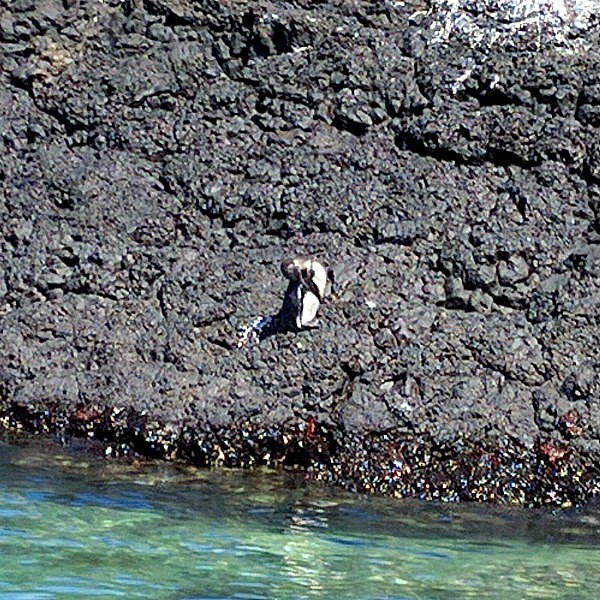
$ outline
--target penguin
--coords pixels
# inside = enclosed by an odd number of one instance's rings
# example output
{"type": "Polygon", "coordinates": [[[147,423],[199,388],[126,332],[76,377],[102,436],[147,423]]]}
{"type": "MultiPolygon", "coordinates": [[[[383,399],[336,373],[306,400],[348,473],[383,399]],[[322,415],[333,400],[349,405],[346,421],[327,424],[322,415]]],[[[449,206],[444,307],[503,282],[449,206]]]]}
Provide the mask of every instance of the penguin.
{"type": "Polygon", "coordinates": [[[326,269],[320,262],[313,258],[285,258],[281,264],[281,272],[289,281],[288,287],[285,296],[281,314],[287,321],[291,321],[298,330],[317,327],[315,320],[320,304],[325,301],[326,294],[333,289],[334,281],[334,275],[332,269],[326,269]]]}

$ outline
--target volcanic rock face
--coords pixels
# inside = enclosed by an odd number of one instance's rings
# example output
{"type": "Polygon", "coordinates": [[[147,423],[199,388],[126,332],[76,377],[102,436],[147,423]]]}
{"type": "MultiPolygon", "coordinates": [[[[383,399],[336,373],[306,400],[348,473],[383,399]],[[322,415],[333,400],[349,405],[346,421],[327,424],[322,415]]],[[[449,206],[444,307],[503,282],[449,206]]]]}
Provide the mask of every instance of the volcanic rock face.
{"type": "Polygon", "coordinates": [[[572,35],[584,45],[565,46],[539,27],[487,45],[458,27],[440,38],[440,16],[419,2],[194,2],[186,0],[0,1],[0,217],[0,404],[5,424],[105,440],[111,451],[176,456],[201,464],[293,463],[351,487],[427,497],[497,497],[534,503],[586,500],[600,489],[590,465],[600,457],[600,32],[593,22],[572,35]],[[281,257],[301,254],[322,257],[336,272],[337,296],[320,310],[320,330],[272,336],[260,344],[237,348],[237,330],[279,308],[286,283],[278,273],[281,257]],[[577,471],[583,484],[560,490],[552,482],[577,471]]]}

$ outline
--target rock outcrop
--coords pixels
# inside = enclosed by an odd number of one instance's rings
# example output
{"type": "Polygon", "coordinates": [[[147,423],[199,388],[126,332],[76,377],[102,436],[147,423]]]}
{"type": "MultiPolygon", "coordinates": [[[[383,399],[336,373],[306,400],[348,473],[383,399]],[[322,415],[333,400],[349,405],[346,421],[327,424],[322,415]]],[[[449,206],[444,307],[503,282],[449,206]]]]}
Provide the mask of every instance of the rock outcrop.
{"type": "Polygon", "coordinates": [[[0,3],[0,216],[0,409],[5,426],[98,440],[107,454],[138,453],[205,464],[299,466],[315,477],[360,490],[435,498],[566,504],[586,502],[600,493],[600,51],[598,23],[591,20],[562,40],[550,28],[525,27],[492,39],[494,18],[482,13],[469,16],[487,24],[488,38],[479,37],[419,2],[193,2],[189,0],[14,0],[0,3]],[[285,255],[322,256],[335,270],[338,294],[321,311],[318,331],[273,336],[258,345],[237,348],[237,330],[279,308],[285,287],[278,264],[285,255]]]}

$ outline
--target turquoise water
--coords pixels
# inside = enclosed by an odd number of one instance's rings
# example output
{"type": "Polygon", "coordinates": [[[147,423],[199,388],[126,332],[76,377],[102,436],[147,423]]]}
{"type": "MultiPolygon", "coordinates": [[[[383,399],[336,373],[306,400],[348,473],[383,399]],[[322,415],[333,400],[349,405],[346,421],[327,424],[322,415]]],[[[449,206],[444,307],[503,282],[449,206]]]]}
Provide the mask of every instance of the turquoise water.
{"type": "Polygon", "coordinates": [[[456,598],[600,598],[600,524],[595,511],[557,513],[477,506],[438,505],[362,497],[308,485],[296,476],[274,473],[207,472],[154,463],[124,463],[71,454],[50,443],[17,444],[0,443],[0,600],[38,600],[70,598],[119,598],[193,599],[206,598],[274,599],[299,598],[417,599],[456,598]]]}

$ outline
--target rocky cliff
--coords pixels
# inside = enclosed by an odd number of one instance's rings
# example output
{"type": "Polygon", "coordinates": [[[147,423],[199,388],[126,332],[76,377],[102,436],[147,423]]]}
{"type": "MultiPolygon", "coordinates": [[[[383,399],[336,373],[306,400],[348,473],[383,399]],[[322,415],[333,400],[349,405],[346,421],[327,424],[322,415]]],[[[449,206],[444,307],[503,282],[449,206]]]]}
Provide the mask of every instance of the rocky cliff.
{"type": "Polygon", "coordinates": [[[600,65],[599,24],[592,17],[569,29],[513,15],[513,19],[467,5],[460,15],[438,3],[333,1],[254,2],[171,0],[0,0],[0,219],[0,409],[4,426],[98,441],[107,455],[130,453],[180,459],[200,465],[287,465],[305,469],[309,476],[359,490],[434,498],[573,505],[596,497],[600,490],[600,65]],[[319,330],[272,336],[260,343],[236,347],[239,329],[279,308],[286,285],[278,266],[285,255],[316,255],[334,269],[338,287],[331,302],[321,307],[319,330]]]}

